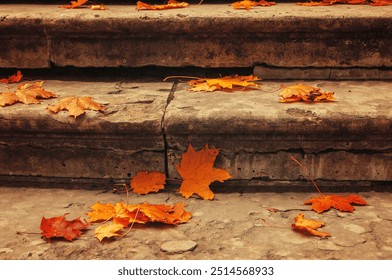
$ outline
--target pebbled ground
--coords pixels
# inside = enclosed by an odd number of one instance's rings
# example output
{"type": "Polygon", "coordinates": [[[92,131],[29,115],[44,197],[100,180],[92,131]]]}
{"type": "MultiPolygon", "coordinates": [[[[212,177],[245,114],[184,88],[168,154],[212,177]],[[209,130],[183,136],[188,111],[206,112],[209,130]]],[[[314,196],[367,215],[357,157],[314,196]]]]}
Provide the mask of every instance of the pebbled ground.
{"type": "Polygon", "coordinates": [[[129,203],[140,203],[146,201],[150,203],[167,203],[186,202],[186,210],[192,212],[193,216],[190,222],[176,226],[154,225],[136,225],[124,239],[100,242],[93,236],[93,229],[97,226],[92,226],[79,238],[72,242],[57,240],[48,242],[41,237],[39,227],[42,216],[49,217],[70,213],[68,218],[88,218],[85,214],[95,202],[115,202],[126,199],[124,194],[94,190],[80,190],[0,187],[0,232],[0,259],[193,259],[392,259],[392,193],[364,192],[359,194],[367,200],[369,206],[357,206],[353,213],[344,213],[333,210],[320,214],[310,211],[309,206],[301,204],[316,193],[297,193],[247,192],[217,193],[214,201],[206,201],[193,197],[185,201],[178,193],[167,191],[144,196],[131,194],[129,203]],[[333,237],[322,239],[316,237],[303,235],[290,229],[294,217],[302,212],[307,218],[325,221],[326,225],[322,230],[329,232],[333,237]],[[175,249],[166,252],[161,249],[162,244],[176,244],[170,241],[181,241],[177,245],[191,244],[188,252],[183,247],[177,254],[175,249]],[[268,208],[276,208],[277,212],[271,212],[268,208]],[[23,235],[16,232],[28,232],[23,235]]]}

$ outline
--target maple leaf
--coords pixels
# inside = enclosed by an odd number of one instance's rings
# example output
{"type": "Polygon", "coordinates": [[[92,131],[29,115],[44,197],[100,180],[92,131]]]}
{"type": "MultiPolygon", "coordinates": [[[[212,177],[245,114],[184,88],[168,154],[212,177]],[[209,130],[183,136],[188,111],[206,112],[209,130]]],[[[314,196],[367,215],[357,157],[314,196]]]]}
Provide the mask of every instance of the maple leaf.
{"type": "Polygon", "coordinates": [[[16,74],[12,75],[7,78],[4,78],[0,79],[0,83],[16,83],[20,82],[23,77],[22,72],[18,70],[16,74]]]}
{"type": "Polygon", "coordinates": [[[259,77],[253,75],[245,76],[241,76],[236,75],[232,76],[227,76],[220,78],[202,79],[192,80],[187,83],[192,87],[188,90],[195,91],[202,91],[211,92],[217,90],[225,90],[232,91],[233,89],[237,89],[256,88],[260,86],[254,82],[261,80],[259,77]]]}
{"type": "Polygon", "coordinates": [[[20,102],[26,104],[37,104],[41,102],[38,98],[46,99],[54,97],[57,97],[57,95],[51,92],[47,91],[42,88],[43,81],[38,81],[40,82],[22,84],[18,86],[17,90],[14,92],[6,92],[0,94],[0,106],[11,105],[15,103],[20,102]]]}
{"type": "Polygon", "coordinates": [[[252,0],[245,0],[241,1],[238,1],[231,4],[229,5],[233,6],[234,9],[244,9],[248,10],[256,6],[271,6],[277,4],[274,2],[270,2],[263,0],[256,1],[252,0]]]}
{"type": "Polygon", "coordinates": [[[47,109],[55,113],[57,113],[62,110],[68,110],[70,116],[74,116],[74,118],[75,118],[85,113],[85,110],[88,110],[103,111],[104,109],[101,104],[98,103],[92,100],[92,97],[79,97],[71,96],[63,99],[57,104],[48,106],[47,109]]]}
{"type": "Polygon", "coordinates": [[[105,238],[109,238],[119,236],[121,235],[117,232],[124,228],[124,226],[120,224],[114,223],[111,224],[107,224],[99,226],[94,230],[94,233],[96,237],[99,241],[101,241],[105,238]]]}
{"type": "Polygon", "coordinates": [[[70,5],[66,5],[60,6],[60,8],[64,8],[69,9],[77,8],[83,5],[87,2],[89,1],[87,0],[79,0],[75,1],[71,1],[71,4],[70,5]]]}
{"type": "Polygon", "coordinates": [[[303,214],[301,213],[296,217],[294,219],[294,224],[292,224],[292,228],[297,231],[317,236],[322,237],[322,238],[330,236],[330,234],[326,232],[321,232],[316,230],[325,225],[325,223],[324,222],[320,222],[316,220],[311,220],[305,219],[303,214]]]}
{"type": "Polygon", "coordinates": [[[103,221],[109,220],[113,218],[115,214],[115,207],[112,203],[103,204],[99,202],[90,207],[94,210],[86,214],[90,217],[90,222],[103,221]]]}
{"type": "Polygon", "coordinates": [[[280,98],[281,96],[280,102],[293,102],[302,101],[309,102],[330,101],[334,101],[334,92],[321,92],[319,87],[317,88],[300,83],[300,84],[285,87],[283,91],[280,94],[280,98]]]}
{"type": "Polygon", "coordinates": [[[136,10],[162,10],[180,8],[184,8],[189,6],[189,3],[185,2],[178,2],[174,0],[172,0],[167,3],[169,4],[161,5],[152,5],[139,1],[136,4],[136,10]]]}
{"type": "Polygon", "coordinates": [[[86,223],[82,222],[79,218],[69,221],[65,219],[65,216],[69,214],[67,213],[62,216],[54,217],[47,219],[44,217],[42,218],[40,228],[42,232],[41,233],[43,236],[49,239],[53,237],[62,237],[70,241],[80,236],[82,232],[80,230],[86,229],[89,225],[86,221],[86,223]]]}
{"type": "Polygon", "coordinates": [[[213,166],[216,158],[219,153],[219,149],[209,149],[207,144],[202,150],[196,152],[192,145],[189,145],[187,152],[182,155],[181,161],[180,165],[176,164],[177,170],[183,180],[179,191],[185,198],[189,198],[191,195],[196,194],[203,198],[212,200],[214,197],[214,193],[210,190],[209,185],[215,181],[223,182],[223,181],[231,178],[231,175],[226,170],[214,168],[213,166]]]}
{"type": "Polygon", "coordinates": [[[131,180],[130,184],[133,192],[139,194],[147,194],[151,192],[158,192],[159,190],[164,188],[165,180],[166,182],[166,177],[164,173],[160,172],[150,172],[141,171],[143,172],[138,172],[136,176],[131,180]]]}
{"type": "Polygon", "coordinates": [[[392,5],[392,0],[371,0],[371,5],[374,6],[383,6],[392,5]]]}
{"type": "Polygon", "coordinates": [[[312,205],[311,209],[319,213],[329,210],[330,208],[334,208],[340,211],[353,212],[355,208],[350,204],[363,205],[367,205],[365,200],[359,196],[354,194],[351,194],[347,196],[337,195],[321,195],[317,197],[312,198],[304,202],[305,205],[312,205]]]}
{"type": "Polygon", "coordinates": [[[353,5],[362,4],[367,4],[365,3],[369,0],[324,0],[320,2],[313,2],[313,1],[302,3],[303,2],[296,3],[296,5],[305,6],[330,6],[336,4],[355,4],[353,5]]]}

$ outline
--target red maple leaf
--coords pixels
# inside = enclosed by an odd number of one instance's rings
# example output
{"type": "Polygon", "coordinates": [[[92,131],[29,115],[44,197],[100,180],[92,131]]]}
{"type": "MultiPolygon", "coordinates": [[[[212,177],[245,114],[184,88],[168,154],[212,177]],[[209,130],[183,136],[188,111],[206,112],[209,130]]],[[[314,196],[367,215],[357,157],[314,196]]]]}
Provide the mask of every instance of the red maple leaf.
{"type": "Polygon", "coordinates": [[[43,236],[49,239],[53,237],[62,237],[67,240],[71,241],[81,235],[81,230],[85,229],[90,225],[86,222],[81,221],[80,218],[78,218],[70,221],[65,219],[65,216],[69,214],[67,213],[62,216],[54,217],[46,219],[45,217],[42,218],[40,228],[42,232],[41,233],[43,236]]]}

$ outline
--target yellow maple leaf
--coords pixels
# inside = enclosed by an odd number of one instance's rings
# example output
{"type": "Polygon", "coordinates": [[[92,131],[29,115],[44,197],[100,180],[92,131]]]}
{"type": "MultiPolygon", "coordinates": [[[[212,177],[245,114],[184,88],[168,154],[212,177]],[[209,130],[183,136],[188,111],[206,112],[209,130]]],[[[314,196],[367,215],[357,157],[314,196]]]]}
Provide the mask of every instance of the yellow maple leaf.
{"type": "Polygon", "coordinates": [[[64,110],[68,110],[70,116],[74,116],[74,118],[75,118],[85,113],[85,110],[88,110],[103,111],[104,109],[101,104],[98,103],[92,100],[92,97],[86,96],[88,97],[79,97],[72,96],[64,98],[57,104],[48,106],[47,109],[55,113],[57,113],[60,111],[64,110]]]}
{"type": "Polygon", "coordinates": [[[139,1],[136,4],[136,10],[164,10],[169,9],[184,8],[189,6],[189,3],[185,2],[178,2],[174,0],[172,0],[167,3],[169,4],[161,5],[152,5],[139,1]]]}
{"type": "Polygon", "coordinates": [[[99,202],[90,207],[94,210],[86,214],[90,217],[90,222],[103,221],[109,220],[113,218],[115,215],[115,210],[114,205],[110,203],[104,204],[103,204],[99,202]]]}
{"type": "Polygon", "coordinates": [[[120,236],[119,231],[124,228],[123,225],[115,223],[111,223],[113,224],[107,224],[98,226],[94,231],[94,233],[97,239],[101,241],[105,238],[109,238],[113,237],[120,236]]]}
{"type": "Polygon", "coordinates": [[[225,170],[212,167],[219,152],[219,149],[209,149],[207,144],[202,150],[197,152],[190,144],[187,151],[182,156],[180,165],[176,164],[177,170],[183,180],[179,192],[186,198],[188,198],[195,193],[204,199],[214,199],[214,193],[210,190],[209,185],[215,181],[223,182],[223,181],[231,178],[231,175],[225,170]]]}
{"type": "Polygon", "coordinates": [[[260,78],[253,75],[245,76],[233,75],[235,76],[227,76],[220,78],[201,79],[188,81],[188,84],[192,87],[188,90],[195,91],[202,91],[211,92],[217,90],[224,90],[231,91],[237,89],[243,90],[249,88],[257,88],[260,86],[254,82],[260,80],[260,78]]]}
{"type": "Polygon", "coordinates": [[[309,102],[330,101],[334,101],[334,92],[320,92],[320,88],[316,88],[311,86],[300,83],[300,84],[285,87],[283,91],[280,94],[280,98],[281,96],[280,102],[295,102],[300,101],[309,102]]]}

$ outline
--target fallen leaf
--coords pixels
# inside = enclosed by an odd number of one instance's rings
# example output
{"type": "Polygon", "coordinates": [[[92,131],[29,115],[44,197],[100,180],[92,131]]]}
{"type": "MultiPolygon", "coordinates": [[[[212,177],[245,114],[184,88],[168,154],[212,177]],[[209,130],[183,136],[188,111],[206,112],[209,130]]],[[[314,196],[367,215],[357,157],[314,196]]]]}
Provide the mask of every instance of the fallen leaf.
{"type": "Polygon", "coordinates": [[[285,87],[283,91],[280,94],[280,98],[281,96],[280,102],[295,102],[300,101],[309,102],[332,101],[334,101],[334,92],[321,92],[319,87],[317,88],[300,83],[300,84],[285,87]]]}
{"type": "Polygon", "coordinates": [[[317,236],[324,238],[332,235],[328,234],[330,233],[317,231],[317,229],[324,226],[325,224],[324,222],[320,222],[316,220],[309,220],[305,219],[303,214],[301,213],[296,217],[294,219],[294,224],[292,224],[292,228],[297,231],[317,236]]]}
{"type": "Polygon", "coordinates": [[[383,6],[392,5],[392,0],[371,0],[371,5],[374,6],[383,6]]]}
{"type": "Polygon", "coordinates": [[[66,5],[60,6],[60,8],[64,8],[69,9],[77,8],[83,5],[87,2],[89,1],[87,0],[78,0],[76,1],[71,1],[70,5],[66,5]]]}
{"type": "Polygon", "coordinates": [[[97,4],[95,5],[90,5],[88,8],[92,10],[107,10],[107,8],[102,4],[97,4]]]}
{"type": "Polygon", "coordinates": [[[203,198],[212,200],[214,197],[214,193],[210,190],[209,185],[215,181],[223,182],[223,181],[231,178],[231,175],[225,169],[218,169],[213,167],[216,158],[219,153],[219,149],[209,149],[207,144],[202,150],[197,152],[190,144],[189,146],[187,152],[183,154],[180,165],[176,164],[177,170],[183,180],[179,191],[185,198],[189,198],[191,195],[196,194],[203,198]]]}
{"type": "Polygon", "coordinates": [[[37,104],[41,102],[38,98],[42,99],[46,99],[50,98],[57,97],[57,95],[51,92],[47,91],[42,88],[43,81],[32,83],[20,84],[15,92],[6,92],[0,94],[0,106],[11,105],[15,103],[20,102],[26,104],[37,104]]]}
{"type": "Polygon", "coordinates": [[[188,90],[195,91],[202,91],[211,92],[217,90],[226,90],[231,91],[237,89],[243,90],[249,88],[257,88],[260,86],[254,82],[257,81],[262,80],[258,77],[253,75],[245,76],[241,76],[236,75],[232,76],[226,76],[222,78],[201,79],[188,81],[188,84],[192,87],[188,90]]]}
{"type": "Polygon", "coordinates": [[[85,110],[88,110],[103,111],[104,109],[101,104],[98,103],[92,100],[92,97],[86,96],[88,97],[79,97],[71,96],[63,99],[57,104],[48,106],[47,109],[55,113],[57,113],[60,111],[64,110],[68,110],[70,116],[74,116],[74,118],[75,118],[85,113],[85,110]]]}
{"type": "Polygon", "coordinates": [[[99,202],[90,207],[94,210],[86,214],[90,217],[90,222],[104,221],[112,219],[115,215],[115,205],[111,204],[112,203],[103,204],[99,202]]]}
{"type": "Polygon", "coordinates": [[[162,10],[180,8],[184,8],[189,6],[189,3],[185,2],[178,2],[174,0],[175,1],[171,0],[173,1],[169,1],[168,4],[162,5],[152,5],[139,1],[136,4],[136,10],[162,10]]]}
{"type": "Polygon", "coordinates": [[[107,224],[99,226],[94,230],[94,233],[96,237],[99,241],[101,241],[105,238],[109,238],[119,236],[121,235],[117,233],[117,232],[124,228],[124,226],[120,224],[113,223],[111,224],[107,224]]]}
{"type": "Polygon", "coordinates": [[[361,4],[365,4],[369,1],[367,0],[324,0],[320,2],[309,1],[304,3],[302,2],[295,3],[298,5],[301,6],[330,6],[336,4],[351,4],[356,5],[361,4]]]}
{"type": "Polygon", "coordinates": [[[12,75],[7,78],[4,78],[0,79],[0,83],[16,83],[20,82],[23,77],[22,72],[18,70],[16,74],[12,75]]]}
{"type": "Polygon", "coordinates": [[[151,192],[158,192],[159,190],[164,188],[165,180],[166,182],[166,177],[164,173],[160,172],[151,172],[141,171],[143,172],[138,172],[136,176],[131,180],[130,185],[131,187],[133,192],[139,194],[147,194],[151,192]]]}
{"type": "Polygon", "coordinates": [[[334,208],[340,211],[352,212],[356,209],[350,204],[363,205],[367,205],[365,200],[359,196],[354,194],[351,194],[347,196],[337,195],[321,195],[317,197],[312,198],[304,202],[305,205],[312,205],[311,209],[319,213],[329,210],[330,208],[334,208]]]}
{"type": "Polygon", "coordinates": [[[69,214],[67,213],[62,216],[55,217],[47,219],[44,217],[42,218],[40,227],[42,236],[43,236],[49,239],[53,237],[62,237],[70,241],[80,236],[82,232],[80,230],[86,229],[89,225],[86,221],[86,223],[82,222],[79,218],[69,221],[65,219],[65,216],[69,214]]]}
{"type": "Polygon", "coordinates": [[[264,0],[256,1],[248,0],[244,0],[242,1],[238,1],[231,4],[229,5],[233,6],[234,9],[246,9],[248,10],[256,6],[271,6],[277,4],[274,2],[269,2],[264,0]]]}

